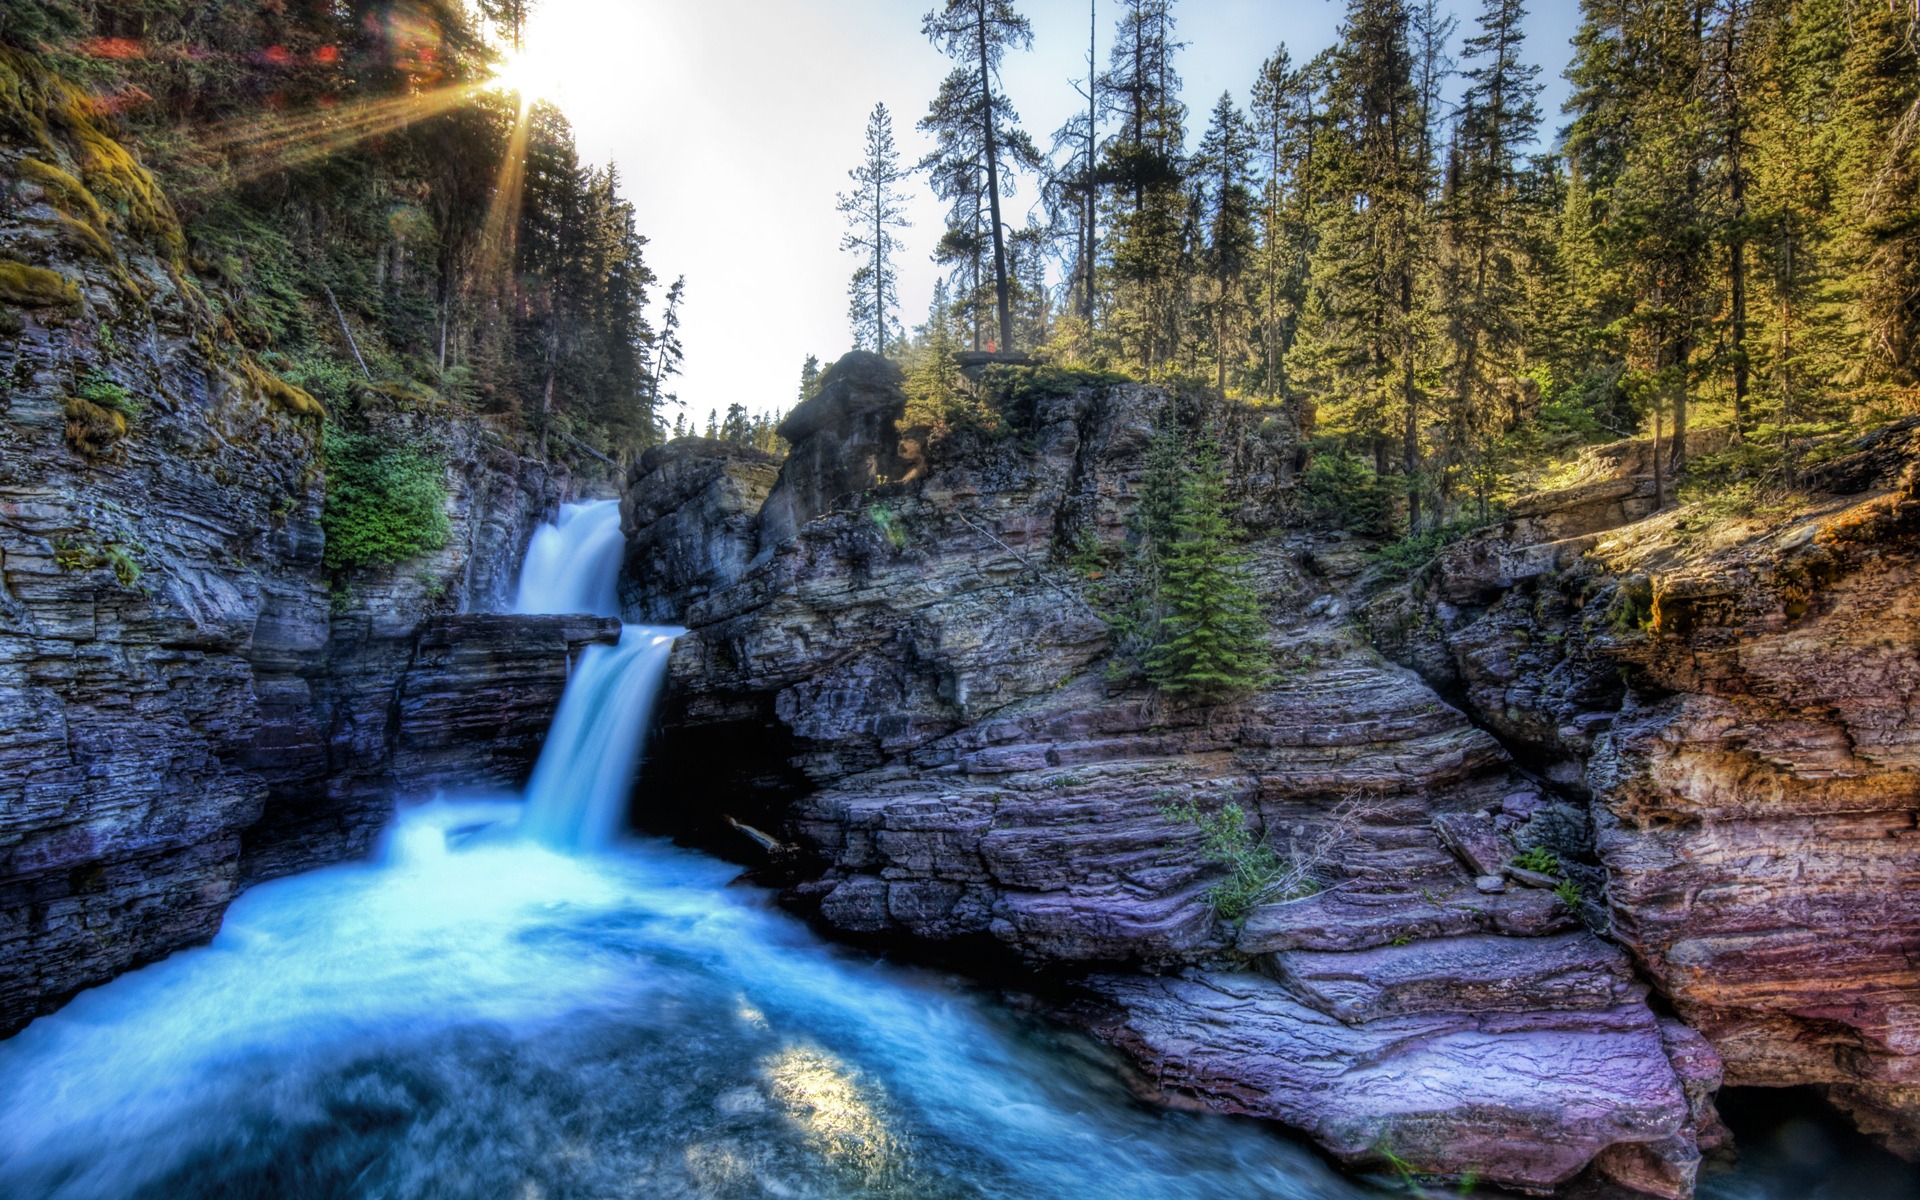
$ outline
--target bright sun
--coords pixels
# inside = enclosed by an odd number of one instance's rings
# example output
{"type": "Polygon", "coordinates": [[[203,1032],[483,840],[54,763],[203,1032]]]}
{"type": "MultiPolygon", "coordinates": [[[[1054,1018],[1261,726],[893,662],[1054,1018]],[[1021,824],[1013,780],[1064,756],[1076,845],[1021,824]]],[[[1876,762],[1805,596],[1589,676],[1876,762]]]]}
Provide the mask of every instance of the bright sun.
{"type": "Polygon", "coordinates": [[[560,98],[565,83],[559,65],[549,58],[524,49],[508,51],[491,81],[493,86],[503,91],[517,93],[524,102],[543,101],[554,102],[560,98]]]}

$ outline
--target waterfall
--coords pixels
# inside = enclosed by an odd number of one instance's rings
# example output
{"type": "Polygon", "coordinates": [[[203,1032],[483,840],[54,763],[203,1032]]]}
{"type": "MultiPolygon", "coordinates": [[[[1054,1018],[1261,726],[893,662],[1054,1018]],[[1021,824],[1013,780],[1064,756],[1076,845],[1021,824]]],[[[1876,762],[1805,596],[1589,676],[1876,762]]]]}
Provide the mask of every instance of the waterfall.
{"type": "MultiPolygon", "coordinates": [[[[588,851],[606,848],[618,834],[646,735],[654,700],[663,682],[673,642],[683,629],[628,624],[616,646],[593,646],[584,651],[570,678],[527,790],[521,828],[524,834],[561,851],[588,851]]],[[[585,613],[618,617],[617,580],[624,548],[617,501],[565,504],[557,520],[536,530],[526,555],[514,608],[517,613],[585,613]]]]}
{"type": "Polygon", "coordinates": [[[524,562],[512,611],[519,614],[560,614],[583,613],[618,618],[617,578],[624,550],[618,503],[610,500],[563,505],[555,522],[541,526],[532,537],[524,562]]]}

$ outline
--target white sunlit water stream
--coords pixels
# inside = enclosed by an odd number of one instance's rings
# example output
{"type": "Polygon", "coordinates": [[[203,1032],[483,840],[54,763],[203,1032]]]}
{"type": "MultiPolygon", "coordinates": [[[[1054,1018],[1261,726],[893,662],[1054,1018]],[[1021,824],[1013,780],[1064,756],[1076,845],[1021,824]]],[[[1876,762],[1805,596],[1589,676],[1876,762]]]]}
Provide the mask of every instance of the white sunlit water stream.
{"type": "MultiPolygon", "coordinates": [[[[617,835],[645,721],[676,631],[629,626],[617,647],[591,648],[578,664],[525,802],[441,800],[402,811],[376,858],[253,887],[233,905],[217,938],[88,992],[0,1046],[0,1195],[10,1198],[643,1197],[808,1198],[1344,1198],[1375,1194],[1299,1145],[1253,1124],[1157,1110],[1132,1099],[1109,1059],[1080,1039],[1013,1015],[948,978],[836,952],[715,859],[617,835]]],[[[519,609],[611,605],[610,505],[570,507],[522,584],[519,609]],[[560,578],[589,564],[606,578],[560,578]]],[[[1736,1200],[1796,1198],[1735,1174],[1714,1195],[1736,1200]]]]}

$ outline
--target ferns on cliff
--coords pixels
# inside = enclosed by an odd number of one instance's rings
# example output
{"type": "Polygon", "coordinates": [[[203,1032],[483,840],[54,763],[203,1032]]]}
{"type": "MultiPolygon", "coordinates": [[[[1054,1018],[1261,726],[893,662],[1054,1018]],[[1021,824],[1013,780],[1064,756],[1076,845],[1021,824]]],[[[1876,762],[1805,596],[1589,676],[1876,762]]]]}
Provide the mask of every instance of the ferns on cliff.
{"type": "Polygon", "coordinates": [[[326,535],[325,566],[335,570],[399,563],[444,546],[450,531],[443,463],[429,451],[415,444],[372,434],[350,434],[331,427],[326,433],[327,493],[321,524],[326,535]]]}

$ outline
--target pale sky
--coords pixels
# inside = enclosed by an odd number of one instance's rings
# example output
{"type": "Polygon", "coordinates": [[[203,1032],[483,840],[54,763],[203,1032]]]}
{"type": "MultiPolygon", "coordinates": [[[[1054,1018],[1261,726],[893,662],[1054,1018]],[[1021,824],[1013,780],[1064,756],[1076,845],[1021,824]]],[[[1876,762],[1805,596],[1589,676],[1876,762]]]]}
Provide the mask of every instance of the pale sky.
{"type": "MultiPolygon", "coordinates": [[[[904,161],[915,162],[928,144],[915,127],[950,65],[919,33],[921,15],[935,0],[540,0],[526,34],[527,67],[571,118],[585,160],[617,163],[662,286],[686,274],[685,373],[673,384],[693,421],[737,401],[756,411],[790,407],[805,354],[830,362],[850,347],[845,286],[855,264],[839,247],[843,226],[834,201],[860,157],[865,119],[877,100],[891,109],[904,161]]],[[[1185,0],[1176,8],[1191,148],[1223,89],[1243,105],[1259,65],[1283,40],[1298,63],[1332,43],[1344,4],[1334,0],[1185,0]]],[[[1017,0],[1035,30],[1034,50],[1008,56],[1003,83],[1026,129],[1042,149],[1081,101],[1068,80],[1084,76],[1090,0],[1017,0]]],[[[900,277],[903,321],[910,328],[924,320],[937,272],[928,256],[940,233],[942,207],[916,177],[900,277]]],[[[1548,135],[1559,126],[1569,39],[1577,22],[1576,0],[1533,0],[1528,50],[1543,68],[1548,135]]],[[[1120,10],[1117,0],[1098,0],[1102,67],[1120,10]]],[[[1023,180],[1005,215],[1017,227],[1038,195],[1031,180],[1023,180]]],[[[1454,0],[1467,33],[1477,2],[1454,0]]]]}

